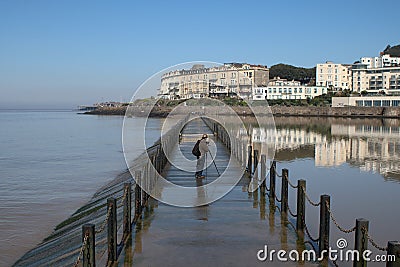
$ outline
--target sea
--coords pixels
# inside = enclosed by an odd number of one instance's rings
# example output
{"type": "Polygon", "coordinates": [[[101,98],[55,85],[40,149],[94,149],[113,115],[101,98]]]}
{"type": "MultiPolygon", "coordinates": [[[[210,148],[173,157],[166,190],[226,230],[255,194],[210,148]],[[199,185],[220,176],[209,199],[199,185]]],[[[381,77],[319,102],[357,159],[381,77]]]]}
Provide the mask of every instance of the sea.
{"type": "MultiPolygon", "coordinates": [[[[0,266],[10,266],[20,257],[39,243],[50,234],[56,225],[66,219],[89,200],[97,190],[127,169],[123,154],[122,137],[123,116],[111,116],[83,115],[75,111],[37,110],[0,110],[0,229],[0,266]]],[[[400,218],[400,121],[396,119],[355,119],[333,118],[281,117],[276,117],[275,152],[278,174],[285,168],[289,170],[289,178],[292,184],[296,184],[299,178],[307,181],[307,193],[312,201],[318,202],[323,193],[331,196],[330,208],[332,216],[340,227],[350,230],[354,227],[356,219],[363,218],[369,220],[369,236],[379,246],[386,247],[388,240],[400,240],[400,229],[398,225],[400,218]]],[[[306,223],[311,234],[314,238],[318,236],[319,218],[319,208],[306,203],[306,223]]],[[[163,119],[150,118],[146,131],[146,145],[150,145],[159,138],[163,119]]],[[[351,249],[354,245],[354,233],[345,233],[338,228],[332,219],[330,224],[331,242],[334,250],[337,240],[345,238],[351,249]]],[[[289,187],[289,206],[292,211],[296,210],[296,189],[289,187]]],[[[262,132],[253,127],[252,140],[263,140],[262,132]]],[[[386,254],[374,248],[371,241],[368,247],[373,250],[373,255],[386,254]]],[[[138,135],[143,129],[132,127],[133,138],[136,130],[138,135]]],[[[280,180],[277,178],[277,191],[280,196],[280,180]]],[[[141,124],[143,118],[129,118],[141,124]]],[[[371,263],[370,266],[382,266],[382,263],[371,263]]]]}
{"type": "MultiPolygon", "coordinates": [[[[98,116],[78,114],[77,111],[63,110],[0,110],[0,241],[0,266],[11,266],[18,258],[31,249],[49,235],[57,224],[66,219],[90,199],[97,190],[127,169],[123,154],[122,137],[123,116],[98,116]]],[[[150,118],[148,122],[146,142],[150,144],[158,140],[162,119],[150,118]]],[[[143,120],[143,118],[130,118],[136,120],[143,120]]],[[[131,131],[144,131],[138,128],[131,131]]]]}

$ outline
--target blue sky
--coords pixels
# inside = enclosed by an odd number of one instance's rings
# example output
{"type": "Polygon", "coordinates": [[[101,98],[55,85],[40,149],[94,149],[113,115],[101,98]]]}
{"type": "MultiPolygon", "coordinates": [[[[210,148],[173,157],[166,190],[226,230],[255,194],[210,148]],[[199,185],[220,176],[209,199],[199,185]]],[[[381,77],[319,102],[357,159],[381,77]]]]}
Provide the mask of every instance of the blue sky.
{"type": "Polygon", "coordinates": [[[38,0],[34,1],[2,0],[0,4],[0,108],[21,107],[72,108],[79,104],[89,104],[103,100],[129,100],[136,88],[150,76],[160,70],[179,63],[198,60],[220,62],[246,62],[271,66],[278,63],[284,63],[307,67],[329,60],[340,63],[351,63],[363,56],[375,56],[388,45],[400,44],[398,11],[400,7],[399,1],[233,1],[50,1],[38,0]]]}

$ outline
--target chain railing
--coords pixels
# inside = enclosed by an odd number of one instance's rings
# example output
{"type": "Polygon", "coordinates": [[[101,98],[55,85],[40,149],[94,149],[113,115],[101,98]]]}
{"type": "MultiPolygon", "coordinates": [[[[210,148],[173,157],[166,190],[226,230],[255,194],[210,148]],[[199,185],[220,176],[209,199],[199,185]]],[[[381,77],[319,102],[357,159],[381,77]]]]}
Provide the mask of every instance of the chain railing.
{"type": "Polygon", "coordinates": [[[297,214],[296,214],[291,210],[289,204],[288,206],[288,210],[291,215],[292,216],[296,218],[297,216],[297,214]]]}
{"type": "Polygon", "coordinates": [[[120,203],[117,207],[119,208],[124,206],[124,203],[128,194],[128,191],[126,187],[124,190],[124,193],[120,201],[120,203]]]}
{"type": "Polygon", "coordinates": [[[356,230],[356,226],[354,226],[354,227],[350,229],[346,229],[340,226],[337,221],[333,214],[333,212],[331,211],[329,203],[326,202],[326,206],[330,215],[330,217],[336,226],[341,232],[346,233],[351,233],[355,231],[356,230]]]}
{"type": "Polygon", "coordinates": [[[306,194],[306,190],[303,186],[304,194],[308,202],[313,206],[317,207],[321,205],[321,202],[318,202],[318,203],[311,200],[311,199],[307,193],[306,194]]]}
{"type": "MultiPolygon", "coordinates": [[[[300,233],[306,233],[308,238],[304,243],[309,243],[316,252],[315,243],[318,243],[320,252],[329,247],[329,223],[331,219],[336,226],[342,233],[351,233],[355,232],[357,242],[356,245],[360,253],[366,249],[368,242],[378,249],[387,252],[400,249],[398,242],[388,242],[388,247],[379,246],[371,237],[368,233],[368,229],[364,228],[365,234],[361,234],[360,226],[369,222],[361,218],[356,220],[356,226],[349,229],[342,227],[338,222],[331,209],[330,200],[330,196],[326,195],[321,195],[319,201],[313,201],[306,191],[306,180],[298,180],[298,185],[293,184],[288,177],[288,170],[279,174],[276,170],[276,161],[272,162],[269,174],[269,188],[266,182],[267,175],[265,174],[266,155],[260,155],[258,150],[254,149],[251,139],[245,139],[241,140],[237,140],[241,143],[235,145],[234,150],[235,156],[246,170],[249,175],[248,177],[252,178],[252,174],[257,171],[258,165],[262,164],[261,171],[265,177],[261,177],[262,184],[261,189],[270,199],[275,207],[284,215],[288,212],[292,216],[296,218],[296,230],[300,233]],[[310,234],[309,227],[305,221],[307,201],[312,207],[319,207],[320,216],[319,231],[319,237],[315,238],[310,234]],[[297,189],[297,204],[296,214],[291,210],[288,204],[288,185],[294,189],[297,189]],[[276,177],[282,178],[282,184],[281,199],[279,199],[276,193],[276,177]],[[281,203],[281,208],[275,205],[275,201],[281,203]],[[264,157],[260,162],[258,156],[264,157]]],[[[209,121],[209,127],[214,130],[219,124],[209,121]]],[[[332,263],[337,267],[337,262],[332,263]]]]}
{"type": "Polygon", "coordinates": [[[379,246],[375,241],[369,234],[368,230],[364,227],[362,229],[363,234],[367,237],[368,241],[377,249],[381,251],[387,251],[388,249],[388,247],[379,246]]]}
{"type": "Polygon", "coordinates": [[[79,254],[76,261],[75,260],[75,264],[72,266],[76,267],[78,266],[82,258],[84,250],[86,249],[87,243],[89,236],[88,234],[85,234],[82,244],[79,254]]]}
{"type": "Polygon", "coordinates": [[[98,234],[104,231],[109,219],[110,215],[111,215],[112,207],[110,206],[108,206],[108,208],[106,216],[104,220],[99,229],[94,232],[97,234],[98,234]]]}

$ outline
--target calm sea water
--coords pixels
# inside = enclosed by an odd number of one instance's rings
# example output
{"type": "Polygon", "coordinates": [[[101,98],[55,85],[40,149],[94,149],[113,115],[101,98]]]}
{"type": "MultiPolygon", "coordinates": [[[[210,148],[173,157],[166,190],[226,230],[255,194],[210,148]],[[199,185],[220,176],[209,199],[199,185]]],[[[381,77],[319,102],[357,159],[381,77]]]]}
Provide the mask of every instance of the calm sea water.
{"type": "MultiPolygon", "coordinates": [[[[79,115],[74,112],[66,111],[0,111],[0,241],[0,266],[9,266],[30,249],[50,234],[55,225],[67,218],[90,198],[103,185],[114,178],[126,168],[122,150],[121,137],[123,117],[115,116],[93,116],[79,115]]],[[[150,119],[148,126],[148,131],[150,138],[146,141],[153,142],[158,138],[161,119],[150,119]]],[[[132,131],[143,131],[143,129],[132,129],[132,131]]]]}
{"type": "MultiPolygon", "coordinates": [[[[331,209],[335,218],[341,227],[348,229],[354,228],[356,218],[364,218],[369,220],[369,232],[372,238],[381,246],[386,247],[388,241],[400,240],[400,229],[399,225],[400,213],[400,120],[384,119],[353,119],[276,117],[275,121],[277,130],[275,137],[276,151],[275,158],[279,172],[284,168],[288,169],[291,182],[296,185],[298,179],[305,179],[307,184],[307,192],[315,202],[319,202],[320,195],[327,194],[331,196],[331,209]]],[[[319,208],[306,204],[306,222],[313,237],[318,237],[319,221],[319,208]]],[[[336,242],[338,238],[345,238],[348,243],[348,249],[354,249],[354,234],[341,233],[331,220],[330,225],[331,232],[330,243],[333,249],[337,249],[336,242]]],[[[289,205],[292,211],[296,212],[296,189],[289,188],[289,205]]],[[[253,140],[263,140],[268,137],[262,135],[255,129],[253,133],[253,140]]],[[[374,249],[370,242],[369,247],[373,252],[373,257],[387,253],[374,249]]],[[[280,178],[277,178],[277,193],[280,198],[280,178]]],[[[368,266],[384,266],[384,264],[371,262],[368,266]]],[[[342,263],[338,266],[352,266],[351,263],[342,263]]]]}
{"type": "MultiPolygon", "coordinates": [[[[126,168],[122,152],[121,137],[122,117],[106,116],[90,116],[78,115],[74,112],[0,111],[0,118],[0,237],[3,242],[0,245],[0,266],[9,266],[20,256],[48,235],[56,225],[65,219],[90,198],[96,190],[109,181],[126,168]]],[[[277,128],[276,143],[277,150],[275,156],[279,173],[283,167],[289,169],[290,180],[294,183],[300,178],[307,180],[307,192],[314,201],[318,201],[321,194],[329,194],[331,198],[331,208],[337,221],[342,227],[350,229],[354,226],[356,218],[367,218],[370,222],[370,233],[378,244],[385,246],[388,240],[400,240],[400,229],[397,224],[400,219],[399,204],[400,200],[400,124],[398,120],[303,118],[275,118],[277,128]]],[[[306,221],[311,233],[314,237],[318,237],[319,209],[307,204],[306,221]]],[[[336,226],[331,221],[331,244],[335,250],[335,243],[338,238],[346,238],[351,249],[354,245],[354,234],[345,234],[337,230],[336,226]]],[[[145,141],[149,144],[158,138],[162,120],[151,119],[147,130],[151,138],[145,141]]],[[[289,189],[289,202],[291,209],[295,211],[295,189],[289,189]]],[[[254,129],[253,140],[262,140],[269,137],[259,131],[254,129]]],[[[280,182],[277,178],[277,191],[279,196],[280,182]]],[[[368,264],[372,266],[382,266],[382,264],[368,264]]],[[[143,131],[133,127],[132,131],[143,131]]],[[[339,266],[352,266],[345,263],[339,266]]],[[[373,250],[375,255],[381,252],[373,250]]]]}

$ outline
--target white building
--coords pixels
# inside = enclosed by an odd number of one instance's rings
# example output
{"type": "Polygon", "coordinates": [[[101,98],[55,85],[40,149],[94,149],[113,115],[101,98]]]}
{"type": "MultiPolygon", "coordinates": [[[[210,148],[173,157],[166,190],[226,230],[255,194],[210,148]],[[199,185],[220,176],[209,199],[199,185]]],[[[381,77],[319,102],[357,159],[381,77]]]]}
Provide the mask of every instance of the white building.
{"type": "Polygon", "coordinates": [[[400,96],[362,96],[360,97],[332,97],[332,107],[344,107],[349,106],[370,107],[396,107],[400,106],[400,96]]]}
{"type": "Polygon", "coordinates": [[[400,57],[393,57],[390,55],[386,54],[382,54],[378,57],[363,57],[360,59],[360,63],[368,66],[366,67],[368,68],[374,68],[393,67],[400,66],[400,57]]]}
{"type": "Polygon", "coordinates": [[[376,94],[376,93],[395,94],[400,94],[400,67],[392,67],[370,68],[365,64],[354,64],[352,68],[352,90],[359,93],[365,91],[376,94]]]}
{"type": "Polygon", "coordinates": [[[346,89],[351,89],[351,65],[337,64],[329,61],[325,63],[317,64],[316,69],[316,85],[319,86],[327,87],[331,88],[335,90],[346,89]]]}
{"type": "Polygon", "coordinates": [[[269,76],[269,70],[266,66],[260,65],[254,65],[243,63],[227,63],[221,66],[207,68],[203,65],[194,65],[190,70],[178,70],[163,74],[161,80],[161,85],[159,97],[169,99],[184,99],[210,97],[227,96],[238,96],[242,98],[250,98],[254,87],[265,86],[268,84],[269,76]]]}
{"type": "Polygon", "coordinates": [[[286,79],[282,79],[278,77],[270,81],[267,87],[260,87],[254,88],[253,93],[253,100],[261,100],[286,99],[297,100],[306,99],[310,99],[327,93],[327,87],[319,86],[309,86],[303,85],[298,81],[287,81],[286,79]]]}

